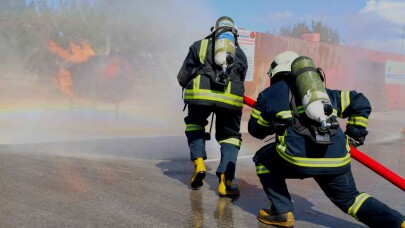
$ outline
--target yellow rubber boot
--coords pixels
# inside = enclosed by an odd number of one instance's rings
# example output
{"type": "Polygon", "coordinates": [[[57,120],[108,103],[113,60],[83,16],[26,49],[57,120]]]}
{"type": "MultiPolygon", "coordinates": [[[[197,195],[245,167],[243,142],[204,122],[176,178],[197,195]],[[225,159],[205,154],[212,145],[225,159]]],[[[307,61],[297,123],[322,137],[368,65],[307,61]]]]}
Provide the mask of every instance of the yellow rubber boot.
{"type": "Polygon", "coordinates": [[[203,179],[205,178],[206,174],[206,169],[205,167],[203,158],[198,158],[193,161],[195,166],[195,170],[191,178],[191,187],[192,189],[196,189],[200,188],[203,184],[203,179]]]}
{"type": "Polygon", "coordinates": [[[294,217],[292,212],[283,213],[279,214],[273,214],[270,210],[266,209],[263,209],[259,211],[258,220],[263,223],[274,226],[281,227],[290,227],[288,228],[294,227],[295,222],[294,217]]]}
{"type": "Polygon", "coordinates": [[[220,197],[238,197],[240,194],[239,188],[237,185],[233,185],[231,180],[226,180],[225,178],[225,174],[220,174],[219,181],[218,189],[218,193],[220,197]]]}
{"type": "Polygon", "coordinates": [[[401,227],[399,228],[405,228],[405,220],[401,225],[401,227]]]}

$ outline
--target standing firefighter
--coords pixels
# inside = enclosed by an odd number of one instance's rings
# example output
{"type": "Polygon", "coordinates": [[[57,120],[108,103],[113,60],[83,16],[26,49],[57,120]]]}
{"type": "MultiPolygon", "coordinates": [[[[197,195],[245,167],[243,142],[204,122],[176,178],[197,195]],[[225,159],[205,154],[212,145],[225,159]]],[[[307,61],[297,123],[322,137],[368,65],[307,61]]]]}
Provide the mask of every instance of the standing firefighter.
{"type": "Polygon", "coordinates": [[[207,157],[205,149],[205,127],[208,123],[207,119],[211,114],[216,116],[215,126],[216,130],[215,137],[220,145],[221,159],[215,174],[219,177],[218,195],[231,197],[239,195],[239,187],[231,183],[234,178],[237,158],[241,143],[240,125],[243,105],[244,85],[245,76],[247,71],[247,59],[237,42],[237,30],[233,20],[228,17],[221,17],[216,22],[211,34],[204,39],[195,42],[191,46],[177,77],[180,85],[184,88],[184,101],[188,106],[188,115],[185,119],[186,128],[185,132],[190,150],[190,156],[195,166],[195,170],[191,178],[191,189],[197,189],[201,187],[206,174],[204,161],[207,157]]]}
{"type": "Polygon", "coordinates": [[[286,179],[302,179],[312,177],[318,184],[330,200],[344,212],[371,227],[405,227],[404,216],[366,193],[360,193],[356,187],[351,170],[350,161],[350,149],[349,144],[356,147],[362,145],[368,132],[366,128],[371,109],[369,101],[363,94],[353,91],[330,90],[323,87],[324,72],[315,66],[310,58],[305,56],[300,57],[294,52],[288,51],[277,55],[272,63],[268,74],[271,79],[271,86],[260,93],[248,124],[248,130],[251,135],[262,140],[269,135],[276,134],[276,140],[260,149],[253,158],[256,166],[257,174],[270,201],[270,208],[260,210],[258,220],[266,224],[274,225],[282,227],[294,227],[293,207],[286,183],[286,179]],[[337,117],[349,119],[344,133],[336,120],[337,117]]]}

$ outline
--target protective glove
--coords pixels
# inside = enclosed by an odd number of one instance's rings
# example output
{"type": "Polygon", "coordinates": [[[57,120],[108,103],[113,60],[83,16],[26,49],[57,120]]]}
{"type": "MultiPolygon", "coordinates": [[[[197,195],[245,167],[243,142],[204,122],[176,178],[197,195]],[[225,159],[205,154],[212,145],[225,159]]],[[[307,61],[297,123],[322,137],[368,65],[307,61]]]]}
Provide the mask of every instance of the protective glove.
{"type": "Polygon", "coordinates": [[[364,144],[365,138],[368,133],[369,132],[365,129],[352,126],[348,126],[345,132],[346,136],[347,134],[349,145],[350,145],[356,148],[364,144]]]}
{"type": "Polygon", "coordinates": [[[365,137],[359,137],[355,139],[347,135],[348,139],[348,141],[349,145],[355,148],[364,144],[365,137]]]}

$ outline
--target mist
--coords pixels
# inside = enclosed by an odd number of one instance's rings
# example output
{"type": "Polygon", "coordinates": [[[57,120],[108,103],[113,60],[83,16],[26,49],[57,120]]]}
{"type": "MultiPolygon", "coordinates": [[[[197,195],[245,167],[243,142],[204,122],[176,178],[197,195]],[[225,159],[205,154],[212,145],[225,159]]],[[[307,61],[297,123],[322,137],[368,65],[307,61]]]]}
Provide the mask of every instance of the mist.
{"type": "Polygon", "coordinates": [[[184,116],[181,87],[177,83],[176,76],[192,42],[209,34],[210,28],[217,18],[211,15],[208,8],[202,2],[160,1],[110,1],[106,0],[92,1],[6,1],[1,8],[0,47],[0,87],[2,112],[0,118],[3,128],[0,138],[3,144],[62,141],[183,134],[184,128],[183,120],[184,116]],[[195,15],[190,7],[198,7],[201,16],[195,15]]]}
{"type": "MultiPolygon", "coordinates": [[[[184,134],[184,119],[182,92],[176,78],[178,72],[191,44],[195,41],[208,35],[219,14],[204,1],[157,0],[117,1],[104,0],[82,1],[49,1],[45,0],[25,1],[2,1],[0,9],[0,88],[1,110],[0,121],[4,129],[0,135],[3,144],[84,140],[141,137],[184,134]]],[[[267,70],[272,58],[279,52],[289,49],[314,58],[317,65],[325,70],[328,78],[327,85],[333,89],[357,89],[369,96],[376,111],[389,109],[386,98],[395,98],[392,104],[401,107],[403,92],[401,85],[392,86],[394,95],[384,90],[384,57],[400,62],[402,57],[366,51],[346,46],[328,46],[317,43],[307,43],[297,38],[284,38],[262,33],[264,40],[275,39],[267,45],[263,42],[255,44],[262,50],[255,62],[255,81],[246,83],[246,95],[256,98],[259,91],[268,85],[267,70]],[[372,73],[379,78],[372,81],[364,79],[372,73]],[[359,62],[359,67],[353,63],[359,62]]],[[[371,29],[368,25],[351,29],[359,32],[356,37],[371,29]]],[[[354,24],[367,24],[365,14],[363,20],[358,19],[354,24]]],[[[379,29],[393,29],[380,21],[379,29]]],[[[377,46],[371,41],[364,40],[361,45],[377,46]]],[[[241,19],[231,13],[237,22],[241,19]]]]}

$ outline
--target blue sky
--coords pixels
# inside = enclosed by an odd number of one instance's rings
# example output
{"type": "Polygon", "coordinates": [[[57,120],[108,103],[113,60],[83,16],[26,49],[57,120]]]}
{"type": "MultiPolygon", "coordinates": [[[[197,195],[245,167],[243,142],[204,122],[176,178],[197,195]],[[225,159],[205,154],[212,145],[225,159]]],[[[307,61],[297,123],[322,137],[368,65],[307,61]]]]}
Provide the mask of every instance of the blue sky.
{"type": "Polygon", "coordinates": [[[320,21],[332,28],[337,29],[343,40],[343,45],[355,46],[387,52],[401,53],[405,54],[405,50],[402,50],[403,36],[405,21],[405,1],[395,0],[286,0],[199,0],[189,1],[173,0],[188,9],[192,8],[192,16],[204,18],[196,12],[200,12],[205,15],[205,22],[209,21],[214,24],[216,18],[226,15],[232,17],[235,21],[238,27],[260,32],[277,32],[281,26],[293,25],[299,22],[306,21],[309,26],[312,20],[320,21]]]}
{"type": "MultiPolygon", "coordinates": [[[[186,32],[192,37],[199,37],[203,34],[209,33],[209,29],[220,16],[229,16],[233,18],[239,28],[265,33],[277,33],[282,26],[291,26],[304,21],[309,25],[314,21],[320,21],[324,24],[338,31],[341,37],[341,44],[386,52],[405,54],[404,36],[405,28],[405,0],[169,0],[128,0],[128,4],[142,10],[134,13],[134,17],[140,13],[146,13],[157,20],[168,22],[167,26],[182,30],[178,33],[182,35],[186,32]]],[[[51,3],[58,0],[47,0],[51,3]]],[[[110,4],[115,4],[112,0],[110,4]]]]}

